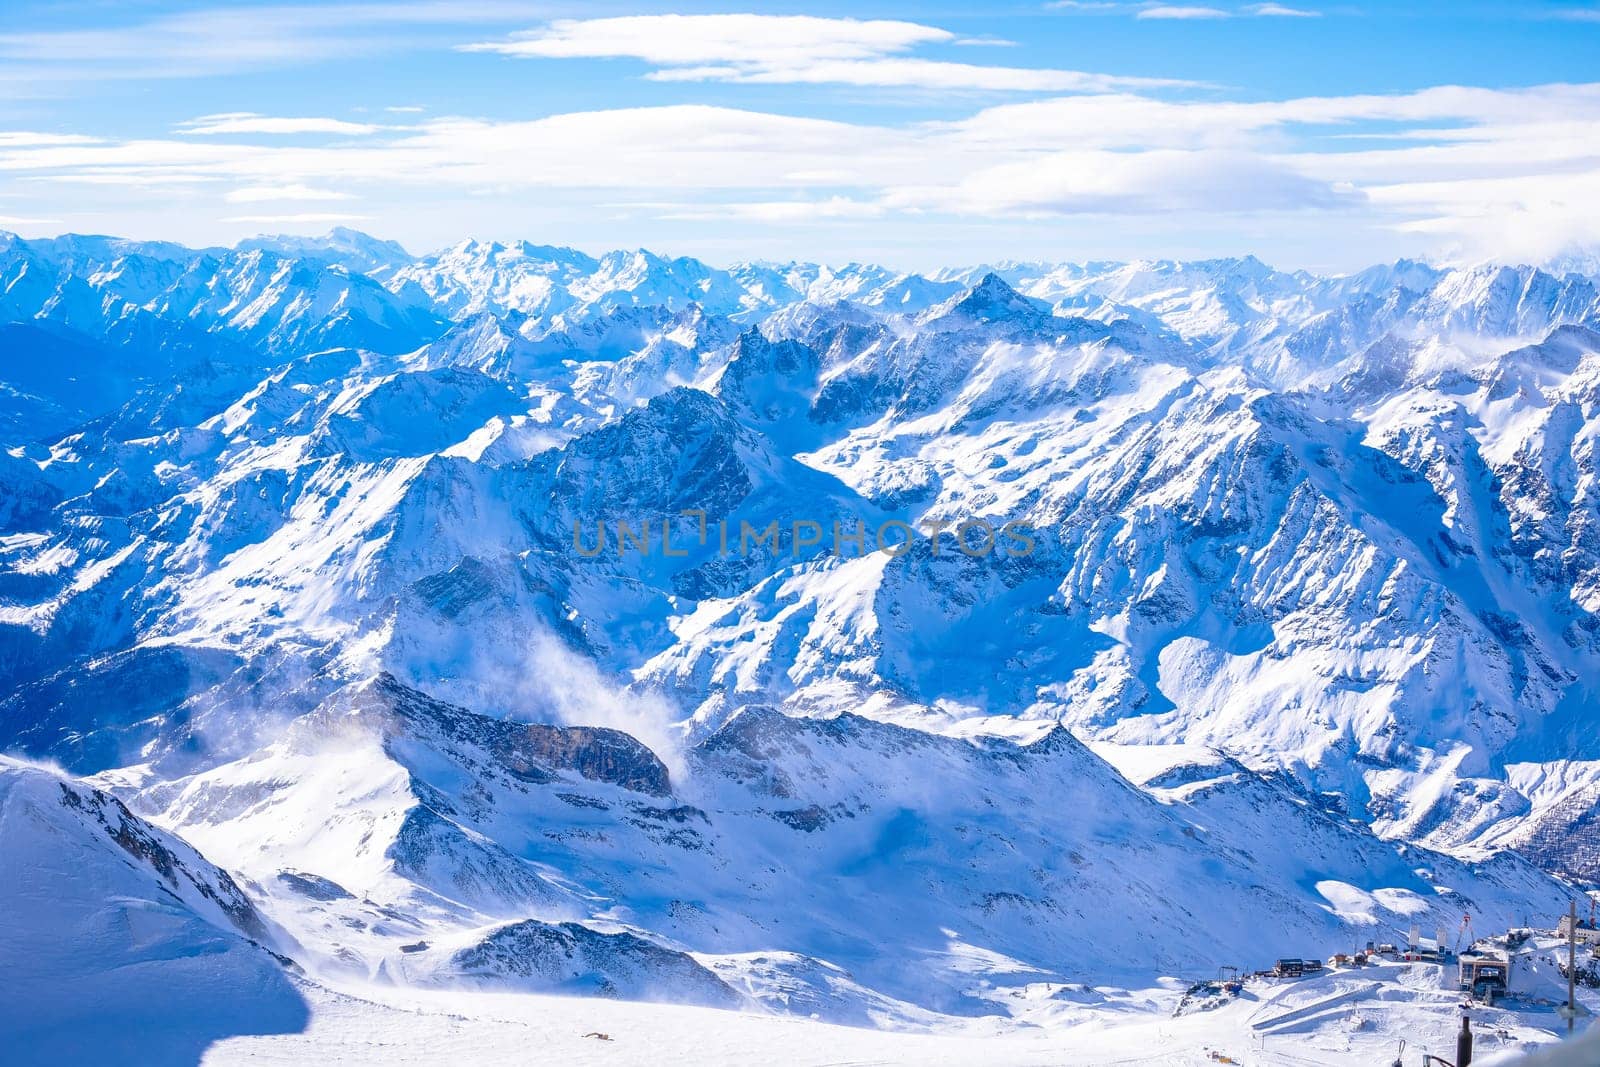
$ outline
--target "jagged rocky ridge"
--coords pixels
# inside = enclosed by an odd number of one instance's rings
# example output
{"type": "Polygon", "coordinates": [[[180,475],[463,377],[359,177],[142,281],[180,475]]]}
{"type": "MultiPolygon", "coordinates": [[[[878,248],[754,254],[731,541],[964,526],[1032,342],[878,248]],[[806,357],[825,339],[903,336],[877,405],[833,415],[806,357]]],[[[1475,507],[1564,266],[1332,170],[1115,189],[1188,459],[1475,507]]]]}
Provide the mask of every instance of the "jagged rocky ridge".
{"type": "Polygon", "coordinates": [[[483,982],[651,997],[692,986],[703,1003],[759,1002],[856,1021],[1002,1009],[971,985],[972,957],[1014,982],[1097,969],[1136,978],[1233,954],[1251,923],[1230,886],[1265,893],[1284,952],[1347,928],[1473,908],[1509,921],[1558,902],[1557,876],[1595,878],[1597,585],[1595,414],[1600,394],[1600,308],[1593,279],[1504,266],[1446,270],[1406,261],[1335,279],[1276,271],[1256,261],[991,266],[918,278],[871,267],[747,266],[471,242],[426,257],[349,232],[202,250],[101,238],[1,239],[0,746],[87,774],[230,870],[314,969],[424,983],[483,982]],[[950,530],[969,518],[1031,530],[1031,552],[965,555],[950,530]],[[949,525],[892,556],[831,535],[894,522],[949,525]],[[1107,937],[1118,901],[1184,929],[1181,938],[1107,937]],[[776,523],[775,546],[723,552],[717,531],[776,523]],[[650,527],[652,551],[617,551],[621,524],[650,527]],[[1264,854],[1261,828],[1288,822],[1305,832],[1264,854]],[[897,921],[852,929],[839,916],[885,910],[897,921]]]}

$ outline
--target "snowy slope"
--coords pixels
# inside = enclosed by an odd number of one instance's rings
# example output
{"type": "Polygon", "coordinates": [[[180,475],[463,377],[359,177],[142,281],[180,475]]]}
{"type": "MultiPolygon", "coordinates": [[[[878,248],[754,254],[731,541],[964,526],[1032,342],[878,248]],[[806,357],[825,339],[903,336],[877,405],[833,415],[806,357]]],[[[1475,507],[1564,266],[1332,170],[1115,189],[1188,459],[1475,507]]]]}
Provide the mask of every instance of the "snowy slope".
{"type": "Polygon", "coordinates": [[[191,1063],[210,1042],[228,1035],[294,1032],[303,1027],[309,1014],[290,978],[291,961],[275,952],[295,952],[297,946],[262,916],[236,882],[181,841],[133,816],[119,800],[45,769],[4,758],[0,768],[0,956],[9,987],[0,1002],[0,1029],[13,1063],[79,1062],[81,1057],[151,1063],[191,1063]],[[175,1023],[173,1005],[206,1005],[175,1023]]]}
{"type": "MultiPolygon", "coordinates": [[[[870,265],[740,264],[475,241],[421,256],[350,230],[321,239],[263,238],[225,250],[87,237],[0,241],[0,749],[61,762],[235,873],[250,906],[291,935],[295,960],[325,981],[620,995],[907,1027],[1030,1014],[1041,983],[1157,982],[1475,916],[1494,927],[1560,909],[1567,879],[1600,877],[1600,499],[1600,296],[1586,274],[1396,262],[1337,279],[1279,271],[1255,260],[981,266],[916,277],[870,265]],[[1026,530],[1026,551],[962,552],[957,524],[1026,530]],[[872,551],[885,524],[901,524],[905,552],[872,551]],[[772,524],[778,536],[746,550],[739,533],[772,524]]],[[[1123,1010],[1098,993],[1052,1017],[1123,1010]]]]}
{"type": "Polygon", "coordinates": [[[1470,908],[1489,929],[1560,907],[1561,889],[1529,864],[1508,856],[1473,865],[1380,839],[1235,763],[1187,775],[1183,799],[1143,793],[1060,728],[1028,745],[944,738],[847,715],[822,722],[753,706],[667,764],[623,732],[514,723],[437,702],[386,677],[337,694],[266,750],[194,776],[144,787],[136,802],[264,889],[266,909],[306,944],[315,974],[473,988],[613,989],[635,998],[739,1004],[730,986],[768,1007],[858,1024],[1013,1012],[1003,991],[1043,981],[1151,981],[1163,974],[1202,974],[1247,952],[1270,956],[1326,945],[1396,938],[1413,922],[1434,930],[1470,908]]]}

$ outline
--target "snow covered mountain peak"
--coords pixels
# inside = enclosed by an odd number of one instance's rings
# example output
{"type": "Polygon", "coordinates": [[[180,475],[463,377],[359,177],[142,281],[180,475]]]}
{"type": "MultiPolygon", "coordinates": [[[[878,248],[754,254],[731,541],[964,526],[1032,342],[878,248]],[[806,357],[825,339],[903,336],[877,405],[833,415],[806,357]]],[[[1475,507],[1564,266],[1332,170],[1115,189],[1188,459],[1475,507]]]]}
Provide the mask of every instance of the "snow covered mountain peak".
{"type": "Polygon", "coordinates": [[[963,315],[981,323],[988,323],[1007,318],[1035,319],[1047,310],[1047,305],[1024,297],[1009,285],[996,272],[988,272],[973,287],[929,311],[928,317],[931,322],[953,314],[963,315]]]}
{"type": "Polygon", "coordinates": [[[353,273],[378,276],[388,276],[415,259],[397,242],[379,239],[357,230],[340,226],[332,229],[323,237],[265,236],[242,240],[234,246],[239,251],[264,250],[287,256],[336,264],[353,273]]]}
{"type": "Polygon", "coordinates": [[[1010,1015],[1040,988],[1198,972],[1245,951],[1298,953],[1473,913],[1499,925],[1558,908],[1574,881],[1600,878],[1592,827],[1600,792],[1600,303],[1592,276],[1508,267],[1440,269],[1406,260],[1331,279],[1255,261],[993,265],[913,275],[867,264],[705,264],[690,258],[468,241],[428,255],[339,229],[322,239],[264,238],[221,250],[81,237],[0,241],[0,748],[94,776],[91,784],[0,765],[7,841],[72,840],[107,884],[179,895],[172,943],[224,944],[244,982],[281,952],[319,980],[668,997],[912,1026],[951,1016],[1010,1015]]]}

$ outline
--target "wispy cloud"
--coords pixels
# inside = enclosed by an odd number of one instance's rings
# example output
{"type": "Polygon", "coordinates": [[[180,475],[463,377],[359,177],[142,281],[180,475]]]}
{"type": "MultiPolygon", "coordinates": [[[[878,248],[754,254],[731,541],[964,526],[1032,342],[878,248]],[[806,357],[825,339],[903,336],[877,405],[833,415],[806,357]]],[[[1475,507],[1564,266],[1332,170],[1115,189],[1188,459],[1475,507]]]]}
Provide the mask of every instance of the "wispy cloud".
{"type": "Polygon", "coordinates": [[[1118,0],[1052,0],[1044,6],[1048,8],[1087,14],[1113,14],[1126,12],[1134,5],[1118,0]]]}
{"type": "Polygon", "coordinates": [[[804,199],[769,201],[750,201],[712,204],[668,203],[626,205],[646,209],[659,218],[699,221],[727,219],[768,224],[808,224],[820,221],[877,219],[889,213],[891,209],[887,204],[836,196],[811,200],[804,199]]]}
{"type": "Polygon", "coordinates": [[[1311,10],[1294,8],[1275,3],[1262,3],[1249,6],[1243,9],[1245,13],[1260,17],[1275,17],[1308,18],[1321,17],[1321,12],[1311,10]]]}
{"type": "Polygon", "coordinates": [[[1364,194],[1353,185],[1336,183],[1305,173],[1295,160],[1278,160],[1255,153],[1200,149],[1194,150],[1163,149],[1132,153],[1095,150],[1061,152],[980,169],[951,186],[910,186],[890,192],[885,203],[897,208],[965,214],[1044,216],[1069,214],[1252,213],[1333,209],[1362,201],[1364,194]]]}
{"type": "Polygon", "coordinates": [[[1123,15],[1142,20],[1218,20],[1253,17],[1266,17],[1313,18],[1321,16],[1321,12],[1272,2],[1251,4],[1236,8],[1197,4],[1171,4],[1152,2],[1129,2],[1125,0],[1055,0],[1046,7],[1072,14],[1093,15],[1123,15]]]}
{"type": "Polygon", "coordinates": [[[178,124],[179,133],[196,136],[251,134],[283,135],[316,134],[363,136],[378,132],[380,126],[321,117],[273,117],[241,112],[203,116],[178,124]]]}
{"type": "Polygon", "coordinates": [[[59,145],[78,145],[98,143],[99,138],[84,135],[47,133],[32,131],[0,131],[0,148],[15,147],[33,147],[59,145]]]}
{"type": "Polygon", "coordinates": [[[222,222],[264,225],[282,225],[287,226],[311,224],[323,224],[356,222],[368,220],[371,216],[337,213],[296,213],[276,215],[243,215],[224,218],[222,222]]]}
{"type": "Polygon", "coordinates": [[[1076,92],[1186,85],[1180,81],[1063,70],[981,65],[910,56],[905,53],[924,46],[972,43],[938,27],[905,21],[748,14],[721,15],[653,15],[590,19],[565,19],[497,41],[468,44],[463,50],[539,59],[636,59],[657,68],[646,76],[657,81],[714,81],[760,84],[824,84],[952,90],[1076,92]]]}
{"type": "Polygon", "coordinates": [[[546,58],[595,58],[630,57],[665,66],[686,66],[729,62],[764,68],[799,67],[820,61],[868,60],[903,52],[922,44],[952,42],[957,35],[943,29],[905,21],[748,14],[684,15],[669,14],[590,19],[561,19],[542,28],[515,34],[510,41],[469,45],[467,49],[546,58]]]}
{"type": "MultiPolygon", "coordinates": [[[[1600,85],[1550,85],[1516,91],[1447,86],[1400,94],[1303,97],[1261,101],[1177,98],[1127,92],[1070,95],[984,107],[956,121],[890,123],[823,119],[702,105],[614,108],[515,121],[453,118],[382,127],[362,136],[282,140],[273,126],[231,136],[119,139],[27,134],[0,135],[0,175],[10,188],[49,191],[12,213],[59,215],[103,208],[104,197],[148,198],[160,186],[215,184],[228,204],[315,202],[350,197],[401,203],[473,201],[498,205],[552,200],[599,212],[623,202],[658,219],[724,219],[772,226],[895,218],[983,220],[1089,217],[1101,219],[1326,218],[1329,225],[1400,228],[1444,240],[1498,240],[1532,254],[1534,236],[1600,239],[1591,207],[1600,183],[1600,85]],[[1506,233],[1507,218],[1526,222],[1523,245],[1506,233]],[[1347,139],[1373,130],[1384,138],[1347,139]]],[[[354,214],[291,210],[284,214],[230,214],[223,223],[282,226],[351,221],[354,214]]]]}
{"type": "Polygon", "coordinates": [[[237,188],[225,194],[224,199],[232,203],[247,203],[281,201],[333,201],[354,199],[352,194],[312,187],[297,183],[281,185],[256,185],[237,188]]]}
{"type": "Polygon", "coordinates": [[[379,53],[409,46],[437,47],[437,29],[448,26],[469,27],[508,19],[539,17],[541,5],[523,2],[402,0],[398,2],[361,3],[236,5],[178,12],[88,28],[0,33],[0,59],[11,63],[28,79],[182,78],[234,74],[244,70],[269,69],[379,53]]]}
{"type": "Polygon", "coordinates": [[[1134,16],[1139,19],[1158,20],[1198,20],[1223,19],[1231,17],[1230,12],[1213,7],[1180,5],[1158,5],[1139,9],[1134,16]]]}

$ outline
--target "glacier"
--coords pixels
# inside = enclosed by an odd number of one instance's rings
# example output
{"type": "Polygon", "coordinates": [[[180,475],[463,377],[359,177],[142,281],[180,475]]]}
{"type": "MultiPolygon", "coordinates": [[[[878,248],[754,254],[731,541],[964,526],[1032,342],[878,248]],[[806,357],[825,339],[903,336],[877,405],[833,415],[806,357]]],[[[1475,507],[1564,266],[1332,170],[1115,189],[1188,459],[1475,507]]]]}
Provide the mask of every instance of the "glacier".
{"type": "MultiPolygon", "coordinates": [[[[1547,924],[1600,875],[1600,291],[1594,276],[1525,266],[1392,263],[1336,278],[1235,260],[988,264],[913,275],[871,265],[739,264],[473,240],[423,256],[352,230],[205,249],[92,236],[0,237],[0,748],[0,836],[8,856],[0,956],[8,974],[35,977],[34,1032],[54,1041],[118,952],[182,989],[202,977],[268,1007],[228,1032],[274,1034],[305,1027],[304,997],[349,989],[602,996],[913,1031],[977,1026],[1064,1027],[1146,1018],[1160,983],[1473,923],[1479,933],[1547,924]],[[1028,552],[968,553],[957,529],[1029,530],[1028,552]],[[31,938],[49,928],[103,941],[103,952],[56,955],[31,938]],[[836,534],[888,524],[911,534],[893,554],[836,534]],[[618,531],[650,523],[653,548],[621,546],[618,531]],[[776,541],[748,549],[737,532],[776,524],[776,541]],[[99,900],[153,918],[111,923],[99,900]]],[[[126,1041],[110,1023],[81,1039],[126,1041]]]]}

